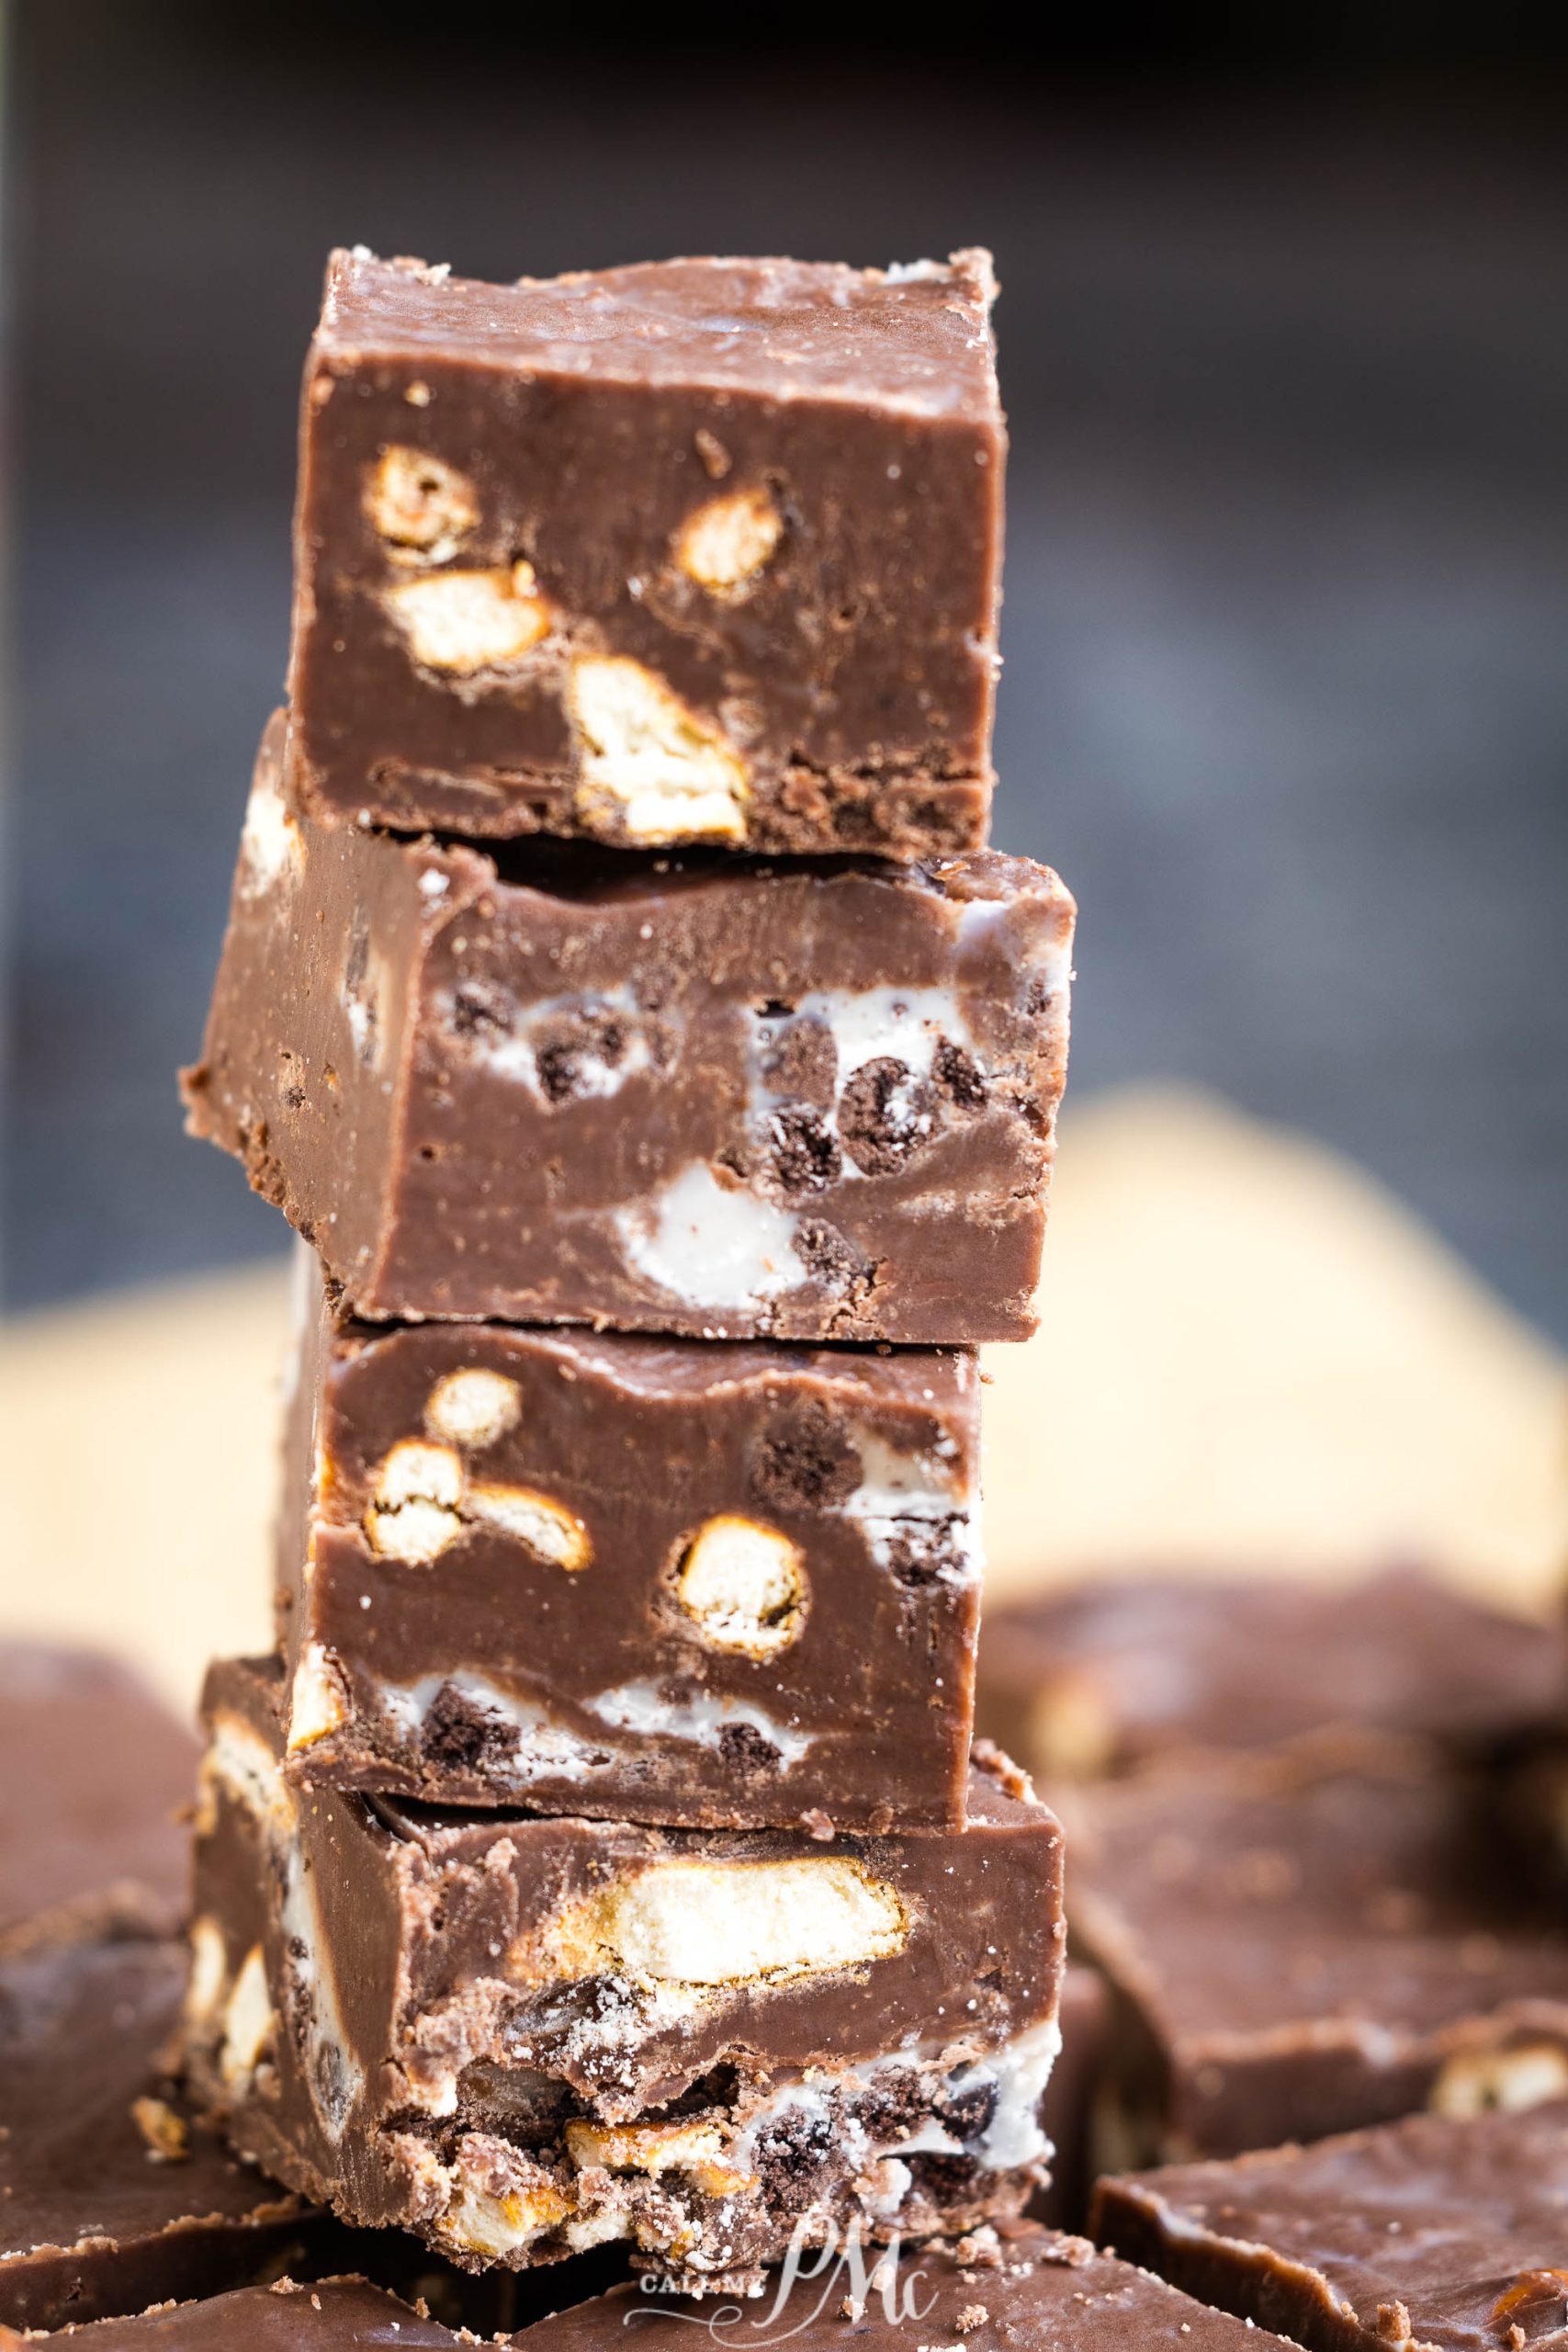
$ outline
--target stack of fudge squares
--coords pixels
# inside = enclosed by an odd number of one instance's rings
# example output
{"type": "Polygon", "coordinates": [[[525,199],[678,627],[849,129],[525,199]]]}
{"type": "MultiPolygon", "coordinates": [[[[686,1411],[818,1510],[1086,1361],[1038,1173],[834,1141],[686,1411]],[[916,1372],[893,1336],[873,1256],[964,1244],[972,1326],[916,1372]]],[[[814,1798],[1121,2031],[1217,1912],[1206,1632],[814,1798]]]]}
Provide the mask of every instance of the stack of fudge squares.
{"type": "Polygon", "coordinates": [[[357,253],[336,258],[306,378],[291,703],[263,741],[192,1117],[301,1231],[301,1334],[288,1414],[274,1657],[217,1664],[207,1685],[188,1960],[173,1804],[195,1769],[189,1736],[107,1661],[0,1650],[0,2350],[67,2331],[100,2352],[319,2352],[508,2341],[534,2352],[594,2352],[628,2334],[684,2352],[694,2323],[814,2352],[1511,2352],[1568,2341],[1568,1654],[1562,1636],[1401,1571],[1348,1589],[1132,1577],[990,1612],[978,1645],[978,1344],[1028,1333],[1066,1035],[1072,903],[1048,871],[987,850],[1002,458],[983,254],[889,273],[709,260],[499,288],[357,253]]]}
{"type": "Polygon", "coordinates": [[[891,271],[701,260],[497,288],[356,251],[334,256],[304,388],[290,702],[262,742],[190,1125],[235,1155],[310,1245],[277,1540],[278,1654],[210,1671],[186,2039],[192,2088],[247,2159],[353,2224],[398,2225],[463,2265],[531,2267],[613,2244],[679,2287],[754,2290],[795,2237],[957,2238],[1018,2213],[1047,2169],[1040,2106],[1059,2040],[1061,1833],[1021,1774],[972,1737],[980,1573],[978,1343],[1029,1334],[1066,1043],[1074,905],[1049,869],[987,849],[1004,456],[983,254],[891,271]]]}

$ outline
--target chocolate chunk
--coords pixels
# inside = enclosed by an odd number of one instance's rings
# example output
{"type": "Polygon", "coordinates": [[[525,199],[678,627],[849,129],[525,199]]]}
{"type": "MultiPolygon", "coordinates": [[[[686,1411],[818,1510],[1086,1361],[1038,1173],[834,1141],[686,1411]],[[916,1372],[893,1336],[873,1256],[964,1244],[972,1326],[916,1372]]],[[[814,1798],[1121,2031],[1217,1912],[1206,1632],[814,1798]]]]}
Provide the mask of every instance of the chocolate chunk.
{"type": "Polygon", "coordinates": [[[476,1706],[448,1681],[435,1692],[423,1724],[423,1752],[436,1785],[450,1779],[464,1780],[503,1772],[516,1753],[520,1736],[517,1727],[476,1706]]]}
{"type": "Polygon", "coordinates": [[[937,1045],[933,1055],[932,1074],[935,1086],[950,1104],[962,1111],[978,1110],[985,1102],[987,1091],[984,1075],[975,1058],[961,1047],[943,1038],[937,1045]]]}
{"type": "Polygon", "coordinates": [[[315,1244],[355,1311],[368,1317],[570,1321],[705,1336],[961,1344],[1024,1337],[1032,1327],[1055,1112],[1065,1080],[1073,903],[1048,869],[988,852],[908,869],[842,858],[764,864],[715,851],[652,860],[578,843],[543,842],[506,854],[319,824],[291,802],[287,728],[280,716],[262,745],[200,1067],[185,1080],[191,1127],[244,1159],[251,1179],[315,1244]],[[1018,1008],[1043,964],[1056,978],[1049,1015],[1032,1022],[1018,1008]]]}
{"type": "Polygon", "coordinates": [[[790,1105],[771,1114],[767,1123],[774,1173],[782,1192],[791,1195],[823,1191],[838,1180],[841,1165],[839,1145],[823,1115],[809,1109],[790,1105]]]}
{"type": "MultiPolygon", "coordinates": [[[[839,1054],[830,1026],[818,1016],[787,1020],[772,1032],[772,1040],[761,1056],[761,1069],[770,1092],[783,1100],[799,1102],[819,1111],[829,1111],[835,1102],[839,1054]]],[[[771,1022],[776,1017],[775,1007],[763,1005],[761,1017],[771,1022]]],[[[776,1012],[787,1014],[794,1008],[781,1007],[776,1012]]]]}
{"type": "Polygon", "coordinates": [[[1059,1833],[1051,1814],[973,1776],[964,1832],[815,1840],[806,1829],[705,1833],[513,1811],[489,1816],[330,1790],[296,1798],[284,1775],[277,1669],[237,1661],[212,1669],[204,1705],[210,1737],[196,1871],[197,1984],[188,2028],[192,2080],[249,2155],[352,2221],[408,2228],[462,2264],[525,2267],[558,2258],[576,2238],[629,2238],[676,2279],[754,2277],[784,2250],[803,2213],[874,2236],[959,2232],[1014,2212],[1042,2177],[1047,2149],[1035,2116],[1054,2053],[1061,1959],[1059,1833]],[[897,2078],[917,2128],[887,2144],[873,2129],[883,2076],[897,2078]],[[970,2135],[956,2160],[908,2154],[958,2116],[970,2135]],[[525,2125],[513,2135],[501,2087],[511,2077],[525,2125]]]}
{"type": "MultiPolygon", "coordinates": [[[[870,1284],[872,1262],[855,1250],[839,1228],[822,1218],[802,1217],[791,1245],[796,1258],[829,1297],[852,1297],[870,1284]]],[[[842,1328],[830,1321],[828,1329],[842,1328]]]]}
{"type": "Polygon", "coordinates": [[[845,1151],[864,1175],[886,1176],[899,1170],[908,1156],[935,1135],[938,1118],[934,1090],[895,1057],[882,1057],[862,1065],[844,1086],[838,1120],[845,1151]]]}
{"type": "Polygon", "coordinates": [[[718,1750],[722,1766],[728,1773],[741,1777],[776,1772],[782,1761],[780,1748],[751,1724],[744,1721],[726,1724],[718,1735],[718,1750]]]}
{"type": "Polygon", "coordinates": [[[641,847],[703,840],[777,853],[864,848],[902,860],[978,846],[988,818],[1004,447],[988,318],[994,281],[984,253],[888,273],[780,261],[692,260],[494,287],[355,252],[334,254],[304,390],[291,695],[299,719],[303,797],[326,820],[479,835],[581,833],[641,847]]]}
{"type": "Polygon", "coordinates": [[[787,1509],[824,1509],[845,1503],[861,1485],[862,1463],[849,1419],[824,1402],[808,1398],[788,1407],[776,1407],[768,1413],[750,1453],[750,1487],[758,1499],[787,1509]]]}
{"type": "Polygon", "coordinates": [[[465,1041],[486,1037],[496,1038],[512,1035],[520,1007],[501,987],[479,978],[466,978],[453,986],[446,1020],[453,1035],[465,1041]]]}

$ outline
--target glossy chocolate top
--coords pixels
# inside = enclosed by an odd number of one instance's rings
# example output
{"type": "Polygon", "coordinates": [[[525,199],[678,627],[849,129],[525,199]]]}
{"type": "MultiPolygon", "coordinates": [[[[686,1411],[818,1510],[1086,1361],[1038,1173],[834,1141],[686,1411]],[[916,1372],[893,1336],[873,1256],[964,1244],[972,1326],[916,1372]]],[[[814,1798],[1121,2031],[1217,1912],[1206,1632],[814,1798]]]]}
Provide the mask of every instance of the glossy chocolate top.
{"type": "MultiPolygon", "coordinates": [[[[358,2278],[342,2278],[302,2286],[285,2279],[271,2287],[256,2287],[67,2331],[44,2340],[78,2343],[88,2352],[412,2352],[412,2347],[453,2347],[482,2340],[468,2333],[457,2334],[420,2314],[407,2303],[358,2278]]],[[[39,2339],[0,2329],[0,2352],[39,2339]]]]}
{"type": "Polygon", "coordinates": [[[1362,1741],[1337,1756],[1290,1756],[1161,1768],[1083,1792],[1063,1810],[1070,1845],[1069,1909],[1073,1926],[1132,1984],[1178,2047],[1234,2049],[1237,2037],[1336,2020],[1357,2037],[1392,2036],[1397,2045],[1514,2002],[1562,2017],[1568,2001],[1568,1934],[1548,1917],[1488,1831],[1484,1811],[1464,1778],[1431,1770],[1421,1752],[1362,1741]]]}
{"type": "Polygon", "coordinates": [[[868,270],[778,258],[687,258],[497,286],[471,281],[409,258],[382,261],[360,246],[331,256],[316,349],[322,356],[358,358],[428,350],[502,368],[626,382],[728,388],[784,401],[809,398],[894,408],[912,414],[989,420],[999,414],[989,312],[996,289],[989,254],[976,248],[936,262],[868,270]]]}
{"type": "Polygon", "coordinates": [[[188,1870],[186,1838],[175,1813],[192,1795],[198,1751],[194,1738],[131,1673],[111,1659],[85,1652],[17,1643],[0,1649],[0,1952],[110,1917],[168,1931],[183,1915],[188,1870]]]}
{"type": "MultiPolygon", "coordinates": [[[[714,2337],[767,2346],[786,2339],[801,2352],[952,2352],[958,2345],[990,2352],[1074,2352],[1081,2345],[1100,2352],[1145,2352],[1168,2344],[1174,2352],[1269,2352],[1276,2340],[1224,2313],[1207,2310],[1145,2271],[1095,2252],[1086,2240],[1012,2224],[979,2262],[964,2262],[941,2245],[907,2246],[886,2260],[887,2285],[869,2290],[865,2275],[876,2267],[881,2248],[863,2249],[859,2280],[848,2256],[806,2255],[821,2268],[784,2288],[771,2282],[762,2298],[747,2305],[741,2327],[716,2326],[714,2337]]],[[[516,2340],[531,2352],[575,2352],[625,2342],[628,2352],[679,2352],[702,2342],[701,2326],[715,2308],[622,2289],[538,2323],[516,2340]]]]}
{"type": "Polygon", "coordinates": [[[0,1971],[0,2289],[6,2258],[105,2238],[121,2241],[176,2228],[187,2218],[243,2218],[291,2210],[293,2199],[229,2155],[220,2141],[190,2123],[158,2071],[165,2048],[178,2023],[187,1959],[183,1944],[137,1940],[47,1946],[12,1959],[0,1971]]]}
{"type": "Polygon", "coordinates": [[[1568,1701],[1568,1657],[1560,1630],[1489,1607],[1413,1569],[1401,1566],[1345,1588],[1263,1576],[1249,1580],[1145,1577],[1096,1582],[992,1612],[983,1640],[982,1674],[999,1694],[1024,1693],[1036,1703],[1039,1741],[1078,1742],[1078,1770],[1108,1769],[1172,1747],[1250,1747],[1278,1743],[1336,1723],[1363,1724],[1450,1740],[1484,1738],[1561,1712],[1568,1701]]]}
{"type": "Polygon", "coordinates": [[[1188,2266],[1203,2262],[1207,2284],[1239,2310],[1265,2312],[1305,2344],[1436,2346],[1446,2352],[1500,2352],[1498,2347],[1568,2344],[1568,2104],[1457,2120],[1419,2115],[1371,2131],[1222,2162],[1175,2166],[1108,2185],[1100,2220],[1105,2233],[1120,2243],[1125,2225],[1162,2262],[1161,2240],[1188,2266]]]}

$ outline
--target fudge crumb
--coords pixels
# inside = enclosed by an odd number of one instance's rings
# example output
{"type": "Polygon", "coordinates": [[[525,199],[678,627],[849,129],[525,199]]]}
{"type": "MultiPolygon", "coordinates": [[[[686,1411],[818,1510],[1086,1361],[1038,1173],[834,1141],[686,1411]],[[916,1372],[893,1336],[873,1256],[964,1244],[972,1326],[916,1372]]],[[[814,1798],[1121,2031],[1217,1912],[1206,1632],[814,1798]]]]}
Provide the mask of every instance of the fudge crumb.
{"type": "Polygon", "coordinates": [[[974,1765],[995,1780],[1009,1795],[1025,1802],[1032,1802],[1033,1787],[1029,1774],[995,1743],[987,1738],[977,1738],[972,1744],[971,1756],[974,1765]]]}
{"type": "Polygon", "coordinates": [[[987,2324],[989,2318],[988,2309],[979,2302],[964,2305],[957,2314],[954,2324],[960,2335],[966,2335],[987,2324]]]}
{"type": "Polygon", "coordinates": [[[816,1842],[832,1842],[836,1836],[835,1826],[829,1815],[821,1807],[811,1807],[803,1812],[800,1818],[810,1838],[816,1842]]]}
{"type": "Polygon", "coordinates": [[[1392,2346],[1407,2345],[1414,2339],[1413,2324],[1407,2308],[1401,2301],[1396,2300],[1377,2307],[1375,2331],[1379,2342],[1392,2346]]]}
{"type": "Polygon", "coordinates": [[[987,2224],[969,2233],[955,2244],[953,2251],[956,2261],[965,2267],[979,2269],[995,2269],[1000,2267],[1000,2241],[995,2228],[987,2224]]]}
{"type": "Polygon", "coordinates": [[[146,2145],[148,2157],[154,2162],[179,2162],[189,2154],[189,2132],[187,2123],[163,2099],[144,2095],[132,2101],[130,2112],[146,2145]]]}
{"type": "Polygon", "coordinates": [[[1084,2267],[1095,2258],[1096,2250],[1092,2242],[1084,2236],[1073,2234],[1062,2234],[1051,2249],[1052,2258],[1070,2267],[1084,2267]]]}
{"type": "Polygon", "coordinates": [[[852,2323],[856,2323],[863,2316],[866,2307],[863,2300],[852,2296],[846,2296],[841,2301],[840,2307],[840,2316],[852,2323]]]}

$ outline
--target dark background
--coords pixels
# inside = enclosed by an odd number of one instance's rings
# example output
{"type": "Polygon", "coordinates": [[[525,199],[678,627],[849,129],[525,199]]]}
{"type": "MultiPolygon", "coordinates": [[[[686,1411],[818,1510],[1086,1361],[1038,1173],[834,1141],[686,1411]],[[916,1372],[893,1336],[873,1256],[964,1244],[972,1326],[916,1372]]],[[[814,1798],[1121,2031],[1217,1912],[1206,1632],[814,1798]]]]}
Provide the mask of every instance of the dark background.
{"type": "Polygon", "coordinates": [[[482,10],[22,0],[10,10],[8,230],[13,638],[7,1278],[14,1305],[279,1248],[283,1232],[225,1160],[182,1140],[171,1072],[197,1046],[254,742],[283,672],[294,391],[327,245],[357,240],[498,277],[715,247],[882,262],[990,241],[1005,284],[998,327],[1013,440],[998,836],[1060,865],[1083,905],[1073,1093],[1148,1075],[1196,1080],[1345,1147],[1393,1184],[1539,1320],[1568,1338],[1568,144],[1556,11],[1377,6],[1169,14],[1157,49],[1110,17],[1036,57],[979,8],[917,40],[845,12],[736,18],[600,19],[592,44],[526,10],[492,34],[482,10]]]}

